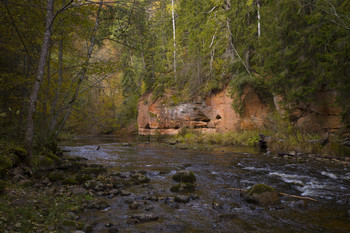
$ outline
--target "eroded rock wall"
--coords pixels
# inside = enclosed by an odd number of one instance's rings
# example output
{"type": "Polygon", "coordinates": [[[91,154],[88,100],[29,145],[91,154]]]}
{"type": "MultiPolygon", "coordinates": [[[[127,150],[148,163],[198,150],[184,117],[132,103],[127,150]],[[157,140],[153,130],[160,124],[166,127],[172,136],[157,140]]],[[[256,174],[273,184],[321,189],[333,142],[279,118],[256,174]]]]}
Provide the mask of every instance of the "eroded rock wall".
{"type": "Polygon", "coordinates": [[[336,92],[330,90],[320,91],[316,96],[316,101],[311,104],[301,104],[286,111],[287,106],[282,107],[281,103],[283,98],[277,95],[274,100],[276,106],[270,107],[261,100],[252,87],[247,87],[244,91],[242,98],[244,110],[244,114],[240,117],[238,113],[232,108],[233,99],[229,94],[227,89],[203,99],[198,99],[190,102],[173,105],[169,103],[170,95],[155,100],[152,94],[143,95],[139,103],[139,108],[138,123],[140,135],[153,135],[160,134],[172,135],[176,134],[184,127],[191,128],[203,132],[222,132],[260,128],[264,126],[269,127],[270,122],[269,119],[270,113],[277,110],[281,114],[290,113],[290,117],[295,125],[308,130],[322,132],[336,131],[340,129],[344,126],[341,120],[341,108],[337,107],[335,103],[336,99],[336,92]]]}
{"type": "Polygon", "coordinates": [[[138,117],[139,135],[167,134],[171,135],[176,134],[184,127],[190,128],[204,132],[226,132],[232,130],[257,128],[263,126],[269,112],[269,108],[259,98],[252,88],[246,88],[243,96],[244,110],[244,116],[240,117],[238,113],[233,110],[232,105],[233,100],[228,93],[227,89],[221,92],[212,95],[207,98],[171,106],[167,101],[168,97],[160,98],[154,100],[153,94],[144,95],[141,99],[139,105],[139,113],[138,117]]]}

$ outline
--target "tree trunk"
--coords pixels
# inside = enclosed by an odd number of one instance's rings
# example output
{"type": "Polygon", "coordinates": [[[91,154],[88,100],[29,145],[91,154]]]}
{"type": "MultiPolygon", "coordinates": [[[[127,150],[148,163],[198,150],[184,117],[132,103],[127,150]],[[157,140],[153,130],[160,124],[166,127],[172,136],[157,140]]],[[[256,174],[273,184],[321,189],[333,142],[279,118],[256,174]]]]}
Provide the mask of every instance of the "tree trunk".
{"type": "Polygon", "coordinates": [[[173,28],[173,32],[174,48],[174,70],[175,80],[177,79],[176,64],[176,34],[175,21],[174,6],[174,0],[172,0],[172,16],[173,28]]]}
{"type": "Polygon", "coordinates": [[[54,5],[54,0],[47,0],[47,5],[46,24],[45,28],[44,37],[42,44],[38,66],[37,75],[34,83],[32,89],[29,99],[27,116],[26,129],[24,140],[24,145],[28,153],[28,155],[26,159],[28,164],[32,163],[31,162],[32,152],[32,146],[34,134],[34,116],[36,108],[36,105],[38,97],[38,93],[42,83],[44,75],[47,57],[51,35],[51,26],[53,17],[54,5]]]}
{"type": "Polygon", "coordinates": [[[260,0],[257,0],[257,12],[258,26],[258,38],[260,38],[261,32],[261,26],[260,22],[261,18],[260,13],[260,0]]]}
{"type": "Polygon", "coordinates": [[[51,119],[50,124],[47,130],[46,135],[49,133],[51,135],[57,124],[57,111],[56,111],[58,100],[61,94],[61,89],[63,77],[63,41],[62,36],[63,38],[63,32],[61,32],[61,37],[59,41],[59,56],[58,54],[59,64],[58,83],[57,90],[56,88],[54,99],[51,108],[51,119]]]}

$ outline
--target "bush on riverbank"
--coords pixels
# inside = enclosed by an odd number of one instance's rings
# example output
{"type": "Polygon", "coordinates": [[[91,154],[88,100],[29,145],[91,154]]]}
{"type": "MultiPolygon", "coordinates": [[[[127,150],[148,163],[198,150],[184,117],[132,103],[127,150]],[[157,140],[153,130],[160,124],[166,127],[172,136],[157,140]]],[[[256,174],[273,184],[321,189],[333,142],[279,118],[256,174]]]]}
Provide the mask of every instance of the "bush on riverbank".
{"type": "Polygon", "coordinates": [[[217,145],[228,146],[233,146],[237,145],[242,146],[257,146],[260,139],[259,133],[260,134],[266,135],[268,139],[267,142],[268,150],[275,152],[288,152],[305,153],[322,154],[338,156],[342,156],[346,153],[346,149],[341,144],[341,139],[336,136],[325,137],[319,134],[307,132],[289,125],[276,124],[274,127],[245,131],[235,131],[223,133],[202,133],[198,131],[187,129],[182,130],[179,134],[175,136],[175,140],[179,143],[189,145],[189,146],[194,145],[201,147],[209,147],[217,145]]]}

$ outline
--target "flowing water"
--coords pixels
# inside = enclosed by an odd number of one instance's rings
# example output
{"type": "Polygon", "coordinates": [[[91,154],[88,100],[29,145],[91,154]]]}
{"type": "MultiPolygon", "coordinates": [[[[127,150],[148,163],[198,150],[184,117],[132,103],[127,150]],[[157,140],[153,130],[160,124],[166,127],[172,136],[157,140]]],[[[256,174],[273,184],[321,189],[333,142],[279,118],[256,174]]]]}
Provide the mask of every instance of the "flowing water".
{"type": "Polygon", "coordinates": [[[132,194],[126,197],[119,196],[110,198],[111,208],[102,211],[88,210],[81,215],[81,220],[91,222],[94,227],[94,232],[108,231],[105,225],[111,223],[119,228],[119,232],[350,232],[350,219],[347,213],[350,209],[350,168],[332,163],[274,158],[258,153],[255,148],[218,148],[212,152],[174,149],[164,148],[155,144],[108,137],[100,138],[83,138],[62,144],[62,148],[70,151],[67,155],[84,157],[95,163],[102,164],[118,172],[124,172],[144,170],[151,180],[150,184],[133,186],[129,190],[132,194]],[[257,183],[263,183],[273,187],[283,193],[314,198],[317,202],[310,201],[304,202],[294,198],[282,197],[282,203],[279,207],[268,208],[246,203],[238,191],[226,189],[231,188],[246,189],[257,183]],[[171,178],[175,172],[184,169],[194,171],[197,178],[195,195],[200,196],[186,204],[180,204],[174,203],[172,198],[176,195],[168,190],[171,186],[177,184],[171,178]],[[152,213],[160,218],[156,221],[137,224],[128,222],[129,217],[137,213],[152,213]],[[144,202],[145,206],[133,210],[129,208],[128,200],[144,202]],[[146,200],[151,196],[157,196],[161,200],[154,202],[146,200]],[[130,142],[132,146],[125,146],[122,142],[130,142]],[[100,146],[99,150],[95,149],[100,146]]]}

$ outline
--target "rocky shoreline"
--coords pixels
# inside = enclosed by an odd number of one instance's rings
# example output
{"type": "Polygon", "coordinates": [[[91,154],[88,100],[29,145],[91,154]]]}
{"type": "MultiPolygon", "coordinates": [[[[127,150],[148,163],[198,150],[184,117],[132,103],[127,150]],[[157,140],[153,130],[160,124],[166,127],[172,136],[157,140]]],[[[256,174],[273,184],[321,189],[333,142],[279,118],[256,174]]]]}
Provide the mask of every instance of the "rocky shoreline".
{"type": "MultiPolygon", "coordinates": [[[[199,195],[193,193],[196,189],[196,177],[193,172],[179,169],[172,177],[173,182],[177,182],[173,186],[169,185],[170,195],[168,191],[162,195],[162,190],[155,190],[147,171],[142,170],[119,172],[102,165],[92,163],[84,157],[64,156],[60,151],[54,159],[54,163],[41,163],[37,170],[33,171],[26,167],[19,166],[9,169],[3,177],[0,201],[0,232],[73,232],[77,233],[102,232],[111,233],[119,231],[120,224],[127,227],[136,224],[161,221],[162,217],[156,212],[160,205],[167,205],[173,209],[178,209],[182,205],[192,204],[201,199],[199,195]],[[98,213],[102,215],[108,215],[113,205],[117,205],[121,208],[130,210],[128,216],[115,222],[103,222],[85,213],[98,213]],[[142,190],[141,194],[132,194],[137,190],[142,190]]],[[[350,168],[350,159],[346,157],[336,157],[297,153],[293,152],[287,153],[272,153],[268,151],[265,156],[275,159],[303,163],[313,162],[328,163],[338,166],[342,166],[346,169],[350,168]]],[[[253,192],[254,188],[246,192],[232,193],[232,195],[240,195],[242,200],[252,204],[251,209],[255,209],[254,205],[262,206],[260,208],[281,208],[281,196],[274,190],[262,185],[263,191],[257,188],[258,192],[253,192]]],[[[180,150],[189,149],[181,144],[173,143],[161,144],[165,147],[176,148],[180,150]]],[[[307,201],[291,201],[300,209],[306,208],[307,201]]],[[[221,203],[213,201],[212,209],[220,208],[221,203]]]]}
{"type": "MultiPolygon", "coordinates": [[[[174,175],[174,181],[179,182],[180,188],[170,189],[175,193],[172,197],[166,196],[162,197],[150,195],[135,199],[129,190],[134,186],[151,189],[150,180],[146,175],[146,171],[139,171],[117,172],[108,169],[104,166],[91,163],[83,157],[63,157],[55,161],[55,166],[41,166],[34,172],[27,167],[17,167],[7,170],[6,174],[1,181],[3,188],[0,193],[0,231],[5,233],[16,232],[65,232],[86,233],[93,232],[94,227],[99,224],[93,221],[82,221],[80,215],[85,212],[92,211],[107,212],[118,198],[127,198],[122,202],[132,210],[141,210],[140,213],[133,214],[126,220],[126,224],[135,224],[156,221],[160,218],[152,211],[156,202],[169,203],[174,208],[178,208],[179,203],[187,203],[200,197],[188,193],[194,191],[196,176],[191,172],[183,171],[174,175]],[[191,186],[190,190],[185,187],[191,186]]],[[[101,232],[101,226],[97,226],[100,232],[117,233],[119,228],[112,223],[105,223],[101,232]]]]}

